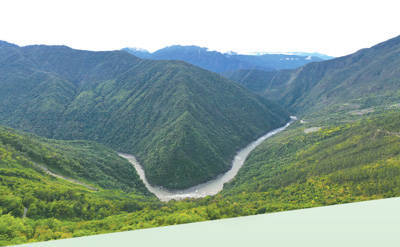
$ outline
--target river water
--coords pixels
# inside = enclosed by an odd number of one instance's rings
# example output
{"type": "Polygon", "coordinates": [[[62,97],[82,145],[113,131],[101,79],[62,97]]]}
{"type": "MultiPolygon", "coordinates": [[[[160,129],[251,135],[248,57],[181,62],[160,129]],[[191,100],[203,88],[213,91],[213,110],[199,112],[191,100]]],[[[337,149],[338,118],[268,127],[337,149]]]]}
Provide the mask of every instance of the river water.
{"type": "Polygon", "coordinates": [[[232,166],[230,170],[207,182],[182,190],[169,190],[162,187],[150,185],[146,179],[144,170],[134,156],[127,154],[118,153],[120,156],[127,159],[134,167],[148,190],[154,194],[162,201],[168,201],[173,199],[178,200],[186,198],[199,198],[204,197],[210,195],[215,195],[223,189],[223,185],[233,179],[237,174],[239,170],[243,165],[246,159],[252,150],[253,150],[264,141],[270,137],[284,130],[297,118],[291,117],[292,120],[282,127],[273,130],[267,133],[251,143],[247,146],[239,151],[235,156],[232,162],[232,166]]]}

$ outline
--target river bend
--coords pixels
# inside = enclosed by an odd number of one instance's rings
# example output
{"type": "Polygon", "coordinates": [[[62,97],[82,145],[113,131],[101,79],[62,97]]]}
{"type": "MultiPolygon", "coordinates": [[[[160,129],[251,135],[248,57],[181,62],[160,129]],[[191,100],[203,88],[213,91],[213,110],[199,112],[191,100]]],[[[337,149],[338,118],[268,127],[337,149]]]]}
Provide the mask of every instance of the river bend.
{"type": "Polygon", "coordinates": [[[282,127],[273,130],[267,133],[251,143],[244,148],[239,151],[235,156],[232,162],[232,166],[230,170],[207,182],[182,190],[169,190],[162,187],[150,185],[145,177],[145,173],[142,167],[133,155],[119,153],[120,156],[126,159],[133,165],[147,189],[158,197],[162,201],[168,201],[173,199],[178,200],[186,198],[199,198],[204,197],[210,195],[215,195],[223,189],[223,185],[233,179],[237,174],[239,170],[243,165],[246,159],[252,150],[253,150],[264,141],[274,135],[284,130],[297,118],[291,117],[292,120],[282,127]]]}

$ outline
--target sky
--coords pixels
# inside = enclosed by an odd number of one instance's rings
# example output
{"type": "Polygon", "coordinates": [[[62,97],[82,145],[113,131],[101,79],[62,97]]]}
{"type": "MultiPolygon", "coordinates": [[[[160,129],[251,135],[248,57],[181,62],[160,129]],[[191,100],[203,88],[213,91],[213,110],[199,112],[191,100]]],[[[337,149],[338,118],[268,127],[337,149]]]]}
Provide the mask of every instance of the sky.
{"type": "Polygon", "coordinates": [[[113,50],[125,47],[137,47],[153,51],[169,45],[196,45],[223,52],[232,51],[241,53],[260,52],[318,52],[333,56],[342,56],[373,45],[393,37],[400,35],[400,1],[382,0],[377,1],[337,0],[332,1],[314,0],[266,0],[262,1],[250,0],[237,1],[213,0],[192,1],[188,0],[170,0],[158,1],[154,0],[132,1],[112,0],[108,1],[74,0],[37,0],[33,1],[9,0],[0,0],[0,39],[22,46],[33,44],[66,45],[76,49],[95,50],[113,50]]]}

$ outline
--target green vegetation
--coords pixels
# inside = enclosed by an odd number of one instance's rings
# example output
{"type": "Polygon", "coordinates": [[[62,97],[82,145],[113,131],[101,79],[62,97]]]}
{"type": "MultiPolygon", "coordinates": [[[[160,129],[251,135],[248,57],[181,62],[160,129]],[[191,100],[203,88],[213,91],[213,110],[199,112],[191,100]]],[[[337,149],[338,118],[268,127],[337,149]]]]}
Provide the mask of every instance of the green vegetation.
{"type": "Polygon", "coordinates": [[[246,70],[242,69],[243,70],[238,70],[227,72],[222,75],[232,80],[237,82],[253,92],[263,95],[264,91],[271,90],[272,86],[268,84],[274,80],[275,75],[282,73],[282,71],[267,71],[254,69],[250,69],[246,70]]]}
{"type": "MultiPolygon", "coordinates": [[[[75,221],[101,219],[110,215],[136,211],[148,207],[153,207],[157,205],[155,197],[149,193],[129,162],[121,158],[113,151],[98,144],[82,141],[78,142],[56,141],[16,132],[7,128],[0,127],[0,245],[23,242],[35,234],[35,230],[24,234],[31,234],[22,236],[19,231],[13,231],[20,226],[3,220],[19,219],[23,222],[32,222],[34,227],[40,222],[49,222],[56,219],[60,221],[75,221]],[[43,168],[47,168],[56,174],[68,178],[63,179],[48,175],[43,168]],[[79,182],[83,181],[84,185],[66,180],[71,178],[79,180],[79,182]]],[[[47,228],[52,227],[51,223],[47,228]]]]}
{"type": "Polygon", "coordinates": [[[99,52],[81,51],[62,46],[34,46],[20,47],[2,42],[0,48],[0,124],[35,133],[49,138],[75,140],[81,139],[99,142],[121,152],[134,154],[143,165],[150,183],[171,188],[185,188],[208,180],[229,169],[230,162],[236,151],[267,131],[282,125],[289,119],[287,113],[278,106],[261,97],[254,95],[235,83],[215,74],[185,63],[176,61],[159,61],[141,60],[123,51],[99,52]]]}
{"type": "MultiPolygon", "coordinates": [[[[51,212],[49,217],[37,218],[29,216],[23,219],[18,214],[8,213],[0,217],[0,235],[4,244],[38,241],[144,228],[209,220],[319,206],[391,197],[400,195],[400,111],[392,111],[384,113],[363,116],[351,123],[333,124],[329,126],[323,126],[320,130],[306,134],[303,130],[322,122],[303,124],[297,122],[286,131],[267,140],[253,152],[235,179],[224,188],[223,192],[215,196],[194,200],[172,201],[165,203],[148,200],[142,200],[133,212],[117,210],[110,215],[104,214],[95,217],[67,218],[57,217],[57,213],[51,212]]],[[[85,198],[101,198],[106,194],[82,189],[85,193],[85,198]]],[[[122,197],[115,196],[109,203],[124,203],[122,197]]],[[[92,208],[91,202],[86,202],[87,208],[92,208]]],[[[130,205],[137,205],[132,201],[130,205]]]]}
{"type": "Polygon", "coordinates": [[[355,122],[337,125],[323,126],[317,131],[305,133],[310,126],[321,126],[317,121],[307,124],[297,123],[286,132],[270,139],[258,147],[250,156],[236,178],[224,189],[224,194],[235,194],[245,191],[265,192],[278,190],[284,192],[290,187],[298,196],[310,199],[307,194],[314,195],[322,205],[331,204],[342,202],[354,201],[354,197],[361,196],[369,197],[373,196],[388,197],[399,195],[400,191],[400,112],[394,111],[381,114],[375,114],[369,117],[363,117],[355,122]],[[311,188],[317,185],[323,186],[319,191],[311,188]]]}
{"type": "Polygon", "coordinates": [[[396,95],[397,104],[400,99],[399,94],[400,72],[400,36],[374,46],[368,49],[363,49],[353,54],[346,56],[326,61],[311,63],[295,70],[279,71],[273,76],[265,77],[261,78],[258,71],[233,75],[232,78],[237,80],[249,88],[254,90],[270,99],[280,101],[289,110],[298,114],[308,114],[320,111],[335,104],[340,104],[347,103],[354,100],[361,100],[368,98],[373,100],[384,101],[388,95],[393,98],[396,95]]]}
{"type": "MultiPolygon", "coordinates": [[[[113,151],[107,148],[102,145],[87,141],[62,141],[52,140],[26,134],[22,134],[7,128],[0,127],[0,144],[10,150],[12,154],[3,157],[1,160],[4,166],[13,167],[5,157],[12,157],[14,153],[20,154],[26,158],[31,167],[41,170],[45,168],[56,174],[87,183],[97,187],[122,190],[128,192],[135,192],[143,194],[148,194],[147,190],[137,174],[136,171],[128,161],[120,157],[113,151]]],[[[14,160],[13,162],[22,163],[14,160]]]]}

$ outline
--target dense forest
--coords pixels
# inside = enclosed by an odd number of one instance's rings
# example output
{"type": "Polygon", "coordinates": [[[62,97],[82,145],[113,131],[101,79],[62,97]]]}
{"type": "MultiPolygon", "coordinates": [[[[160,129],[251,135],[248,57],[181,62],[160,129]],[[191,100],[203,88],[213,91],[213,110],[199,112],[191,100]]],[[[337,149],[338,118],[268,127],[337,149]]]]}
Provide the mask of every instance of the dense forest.
{"type": "Polygon", "coordinates": [[[76,50],[63,46],[51,46],[37,45],[21,47],[0,41],[0,124],[30,132],[50,138],[74,140],[80,139],[96,141],[106,145],[118,151],[135,155],[144,167],[149,181],[153,184],[171,188],[186,188],[208,180],[229,169],[229,163],[237,150],[267,131],[285,124],[289,118],[287,112],[278,105],[266,99],[253,94],[236,83],[219,75],[180,61],[162,61],[142,60],[123,51],[96,52],[76,50]]]}
{"type": "Polygon", "coordinates": [[[135,192],[127,194],[113,190],[92,191],[78,185],[46,176],[33,168],[27,169],[30,161],[26,161],[25,155],[6,145],[2,145],[2,157],[7,157],[7,164],[13,164],[13,170],[2,162],[2,178],[1,182],[3,195],[7,195],[0,205],[3,214],[0,218],[0,239],[2,244],[21,243],[29,241],[38,241],[86,235],[216,219],[343,203],[382,198],[400,196],[400,110],[393,109],[383,112],[373,113],[345,123],[325,125],[310,132],[305,130],[322,123],[317,121],[311,125],[298,121],[282,133],[267,140],[252,153],[235,179],[226,185],[222,193],[197,200],[191,199],[161,203],[145,193],[135,192]],[[23,207],[29,208],[25,219],[23,215],[23,207]]]}
{"type": "Polygon", "coordinates": [[[83,141],[58,141],[46,139],[29,134],[21,133],[8,128],[0,127],[0,212],[2,219],[0,225],[0,245],[20,242],[29,239],[29,236],[19,236],[16,240],[12,240],[19,232],[14,230],[13,222],[3,222],[4,219],[16,217],[27,221],[40,222],[46,219],[55,218],[59,220],[87,220],[103,218],[107,216],[124,212],[131,212],[143,209],[157,204],[155,197],[149,193],[129,162],[121,158],[113,151],[101,145],[83,141]],[[51,171],[50,175],[47,171],[51,171]]]}

